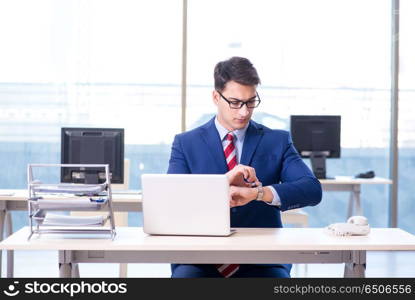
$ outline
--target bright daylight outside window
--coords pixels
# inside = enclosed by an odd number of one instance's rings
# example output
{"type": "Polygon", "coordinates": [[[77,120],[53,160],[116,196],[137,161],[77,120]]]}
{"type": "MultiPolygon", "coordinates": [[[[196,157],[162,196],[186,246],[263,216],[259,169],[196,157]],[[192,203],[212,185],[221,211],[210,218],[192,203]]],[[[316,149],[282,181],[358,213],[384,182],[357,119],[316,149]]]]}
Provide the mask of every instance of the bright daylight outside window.
{"type": "Polygon", "coordinates": [[[413,216],[413,196],[415,193],[414,180],[413,176],[415,165],[415,124],[414,120],[415,108],[414,104],[415,94],[415,58],[413,54],[415,53],[415,41],[413,37],[413,29],[415,26],[415,21],[414,17],[415,11],[415,2],[408,0],[400,0],[400,33],[399,38],[400,48],[399,107],[399,138],[398,142],[399,148],[399,172],[398,209],[399,213],[398,218],[398,226],[403,229],[408,231],[414,233],[415,223],[415,219],[413,216]]]}
{"type": "MultiPolygon", "coordinates": [[[[213,86],[213,68],[217,62],[233,56],[244,56],[250,59],[258,70],[262,83],[258,90],[262,100],[254,115],[253,119],[272,128],[289,130],[289,115],[301,114],[312,115],[342,115],[341,159],[329,159],[327,168],[330,176],[344,175],[352,176],[363,171],[374,170],[378,176],[388,177],[390,113],[390,1],[328,1],[324,0],[310,1],[305,0],[285,1],[257,1],[254,6],[250,1],[216,1],[205,2],[189,1],[188,64],[188,103],[187,126],[193,128],[205,122],[215,114],[215,108],[210,97],[213,86]],[[213,14],[217,22],[210,21],[213,14]],[[369,14],[372,21],[367,22],[369,14]]],[[[311,226],[321,226],[344,219],[346,215],[348,197],[347,193],[327,193],[319,206],[309,209],[311,217],[311,226]]],[[[381,216],[374,220],[376,226],[387,226],[388,188],[384,186],[363,187],[362,195],[364,210],[369,218],[373,215],[381,216]]]]}
{"type": "MultiPolygon", "coordinates": [[[[0,2],[0,34],[2,41],[0,52],[0,163],[8,176],[0,176],[0,189],[26,188],[26,167],[28,163],[60,163],[60,127],[90,127],[125,128],[125,158],[130,159],[130,189],[141,188],[140,173],[161,173],[166,171],[170,152],[170,145],[175,134],[180,132],[181,29],[182,23],[182,0],[168,1],[163,0],[149,1],[80,0],[76,1],[18,0],[0,2]]],[[[50,178],[58,178],[59,174],[51,174],[50,178]]]]}

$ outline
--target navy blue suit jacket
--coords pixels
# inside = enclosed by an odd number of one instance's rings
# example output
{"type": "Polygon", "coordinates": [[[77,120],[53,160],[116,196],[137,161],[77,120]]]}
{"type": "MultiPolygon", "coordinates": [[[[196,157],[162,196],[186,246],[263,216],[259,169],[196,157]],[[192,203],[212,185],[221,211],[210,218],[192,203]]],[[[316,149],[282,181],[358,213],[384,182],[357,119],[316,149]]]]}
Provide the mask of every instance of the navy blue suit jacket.
{"type": "MultiPolygon", "coordinates": [[[[257,176],[264,186],[272,185],[279,195],[281,202],[281,207],[272,206],[260,201],[252,201],[244,206],[236,207],[231,209],[231,227],[282,227],[280,211],[309,206],[317,205],[321,200],[322,194],[321,185],[310,170],[304,163],[293,145],[290,135],[287,131],[270,129],[251,120],[246,132],[240,163],[255,168],[257,176]]],[[[168,173],[173,174],[223,174],[228,171],[221,141],[213,119],[207,123],[190,131],[176,135],[172,147],[171,157],[169,163],[168,173]]]]}

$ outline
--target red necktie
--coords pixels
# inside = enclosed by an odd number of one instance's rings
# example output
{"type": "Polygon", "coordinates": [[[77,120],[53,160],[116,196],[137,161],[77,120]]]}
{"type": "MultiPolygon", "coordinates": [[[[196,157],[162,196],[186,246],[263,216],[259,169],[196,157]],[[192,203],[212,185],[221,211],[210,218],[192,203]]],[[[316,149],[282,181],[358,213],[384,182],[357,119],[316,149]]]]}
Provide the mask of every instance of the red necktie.
{"type": "MultiPolygon", "coordinates": [[[[237,164],[236,148],[235,147],[234,140],[234,136],[232,133],[228,133],[225,138],[225,140],[223,144],[225,157],[226,159],[228,170],[232,170],[237,164]]],[[[218,264],[216,266],[219,272],[222,276],[227,278],[228,277],[232,276],[239,268],[239,264],[218,264]]]]}

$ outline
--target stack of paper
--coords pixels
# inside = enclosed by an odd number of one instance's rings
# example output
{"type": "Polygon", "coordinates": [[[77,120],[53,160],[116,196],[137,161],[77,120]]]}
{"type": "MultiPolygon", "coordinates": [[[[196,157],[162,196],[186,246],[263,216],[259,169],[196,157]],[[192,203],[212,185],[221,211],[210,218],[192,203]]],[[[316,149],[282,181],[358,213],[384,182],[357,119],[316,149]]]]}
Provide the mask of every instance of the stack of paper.
{"type": "Polygon", "coordinates": [[[102,226],[104,223],[106,218],[102,215],[92,216],[73,216],[53,214],[47,213],[42,225],[55,226],[102,226]]]}
{"type": "Polygon", "coordinates": [[[70,193],[93,194],[98,194],[104,190],[104,186],[102,185],[93,185],[71,184],[65,184],[49,185],[41,184],[43,185],[35,186],[34,185],[33,190],[40,193],[70,193]]]}
{"type": "Polygon", "coordinates": [[[83,198],[81,199],[39,199],[37,202],[39,209],[44,210],[63,210],[86,209],[96,209],[100,207],[104,202],[100,202],[92,201],[88,198],[83,198]]]}

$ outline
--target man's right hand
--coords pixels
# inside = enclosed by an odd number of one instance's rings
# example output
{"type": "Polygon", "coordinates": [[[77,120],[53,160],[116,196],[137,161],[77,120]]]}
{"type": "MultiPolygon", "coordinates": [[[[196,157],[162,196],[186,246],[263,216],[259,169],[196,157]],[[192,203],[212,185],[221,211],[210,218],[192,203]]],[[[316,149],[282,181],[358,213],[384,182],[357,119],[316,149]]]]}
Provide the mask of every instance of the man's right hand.
{"type": "Polygon", "coordinates": [[[249,166],[239,164],[231,170],[230,171],[226,173],[230,185],[242,187],[250,187],[257,184],[259,181],[256,175],[255,169],[249,166]]]}

